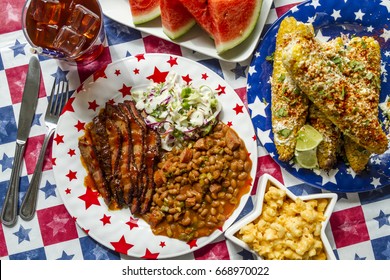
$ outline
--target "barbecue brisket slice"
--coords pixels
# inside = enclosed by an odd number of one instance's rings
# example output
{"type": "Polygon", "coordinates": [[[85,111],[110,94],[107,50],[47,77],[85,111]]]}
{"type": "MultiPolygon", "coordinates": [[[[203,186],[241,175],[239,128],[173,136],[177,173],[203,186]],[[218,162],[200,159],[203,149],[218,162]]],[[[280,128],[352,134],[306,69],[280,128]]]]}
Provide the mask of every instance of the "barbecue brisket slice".
{"type": "Polygon", "coordinates": [[[155,184],[153,178],[155,169],[160,156],[161,139],[157,133],[146,125],[144,117],[132,101],[125,101],[116,105],[106,103],[105,109],[101,110],[98,116],[94,117],[93,121],[86,126],[86,135],[79,138],[79,145],[83,160],[87,168],[88,172],[94,180],[99,191],[104,198],[110,209],[120,209],[127,205],[133,214],[144,214],[149,210],[155,188],[155,184]]]}
{"type": "Polygon", "coordinates": [[[101,195],[105,202],[105,203],[109,205],[111,201],[111,194],[109,189],[100,164],[94,148],[94,144],[90,135],[88,125],[85,130],[85,135],[79,138],[78,146],[82,157],[83,163],[84,163],[89,174],[93,180],[94,186],[98,191],[101,195]]]}

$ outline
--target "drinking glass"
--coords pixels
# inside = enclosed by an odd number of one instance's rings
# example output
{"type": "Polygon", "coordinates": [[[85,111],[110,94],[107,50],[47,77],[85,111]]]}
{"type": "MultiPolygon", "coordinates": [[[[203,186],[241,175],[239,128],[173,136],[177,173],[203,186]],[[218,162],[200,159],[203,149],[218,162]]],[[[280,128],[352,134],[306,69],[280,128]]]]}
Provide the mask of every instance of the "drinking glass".
{"type": "Polygon", "coordinates": [[[22,15],[22,24],[24,34],[34,53],[71,62],[86,64],[93,61],[102,53],[106,37],[104,29],[102,9],[98,0],[27,0],[23,8],[22,15]]]}

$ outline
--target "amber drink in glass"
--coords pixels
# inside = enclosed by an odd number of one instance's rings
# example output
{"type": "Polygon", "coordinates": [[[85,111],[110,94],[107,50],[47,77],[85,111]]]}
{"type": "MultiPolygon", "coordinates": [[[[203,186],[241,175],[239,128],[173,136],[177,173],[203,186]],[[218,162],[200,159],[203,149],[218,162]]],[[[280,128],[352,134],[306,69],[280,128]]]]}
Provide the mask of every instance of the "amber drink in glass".
{"type": "Polygon", "coordinates": [[[104,47],[105,36],[101,6],[97,0],[27,0],[23,9],[23,31],[34,52],[51,57],[76,62],[87,63],[96,59],[101,53],[104,47]]]}

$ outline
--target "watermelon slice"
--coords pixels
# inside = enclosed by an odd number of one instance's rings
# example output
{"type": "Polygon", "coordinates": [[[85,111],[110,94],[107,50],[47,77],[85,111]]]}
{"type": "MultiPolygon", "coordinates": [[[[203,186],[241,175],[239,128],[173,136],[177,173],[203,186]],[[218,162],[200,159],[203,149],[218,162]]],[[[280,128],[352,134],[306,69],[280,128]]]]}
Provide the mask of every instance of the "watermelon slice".
{"type": "Polygon", "coordinates": [[[160,0],[160,4],[162,27],[164,32],[168,37],[172,39],[176,39],[183,35],[193,27],[196,23],[194,19],[187,9],[183,6],[179,0],[160,0]]]}
{"type": "Polygon", "coordinates": [[[252,32],[258,20],[262,4],[262,0],[179,0],[188,10],[193,16],[199,25],[209,33],[214,40],[217,52],[220,54],[238,45],[246,39],[252,32]]]}
{"type": "Polygon", "coordinates": [[[192,15],[195,19],[198,24],[212,37],[213,37],[213,30],[214,30],[212,21],[209,13],[208,4],[208,0],[179,0],[183,5],[192,15]]]}
{"type": "Polygon", "coordinates": [[[154,19],[160,16],[160,1],[158,0],[129,0],[130,8],[133,19],[133,23],[137,25],[138,24],[140,24],[145,23],[154,19]]]}
{"type": "Polygon", "coordinates": [[[209,12],[214,26],[214,38],[217,52],[222,53],[236,46],[245,40],[252,32],[258,20],[262,4],[262,0],[209,0],[208,3],[209,12]]]}

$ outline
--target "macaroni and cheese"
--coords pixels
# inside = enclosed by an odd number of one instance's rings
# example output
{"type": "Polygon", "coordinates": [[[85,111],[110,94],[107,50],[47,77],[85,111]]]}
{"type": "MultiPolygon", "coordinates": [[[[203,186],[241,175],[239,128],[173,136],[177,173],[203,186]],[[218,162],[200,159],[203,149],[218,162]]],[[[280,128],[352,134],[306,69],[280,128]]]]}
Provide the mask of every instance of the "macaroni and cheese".
{"type": "Polygon", "coordinates": [[[326,259],[326,255],[323,244],[320,238],[322,223],[325,219],[324,213],[329,202],[327,198],[304,201],[298,198],[295,201],[287,197],[285,191],[271,185],[265,193],[262,214],[257,219],[240,229],[236,236],[246,243],[264,259],[295,259],[299,260],[308,259],[326,259]]]}

